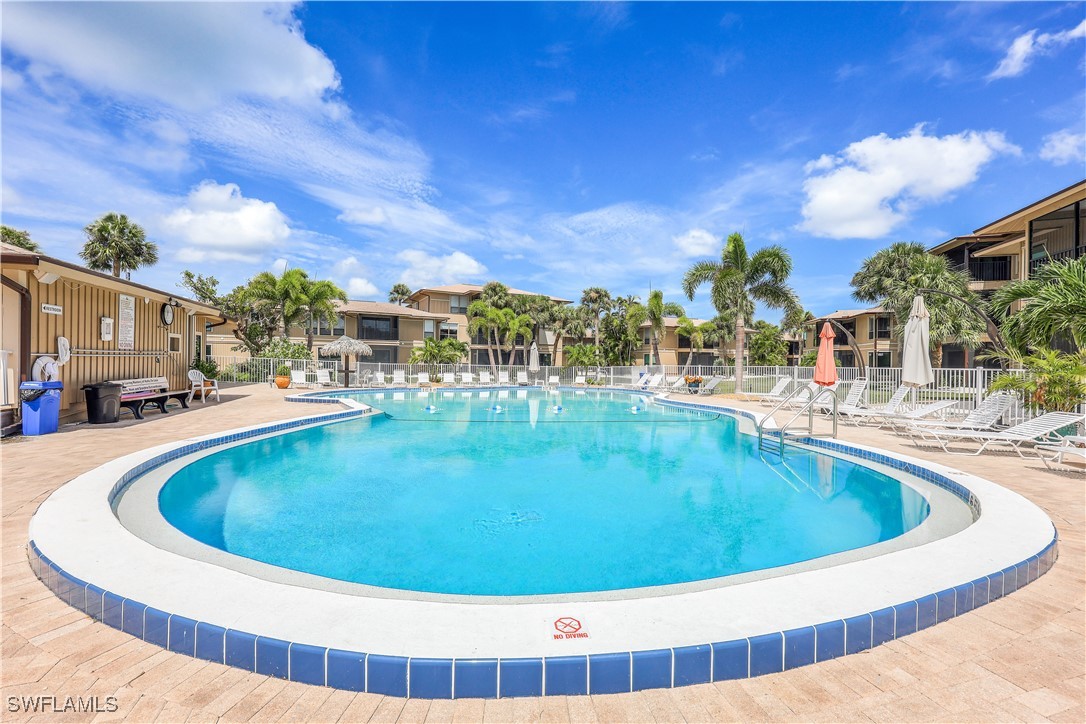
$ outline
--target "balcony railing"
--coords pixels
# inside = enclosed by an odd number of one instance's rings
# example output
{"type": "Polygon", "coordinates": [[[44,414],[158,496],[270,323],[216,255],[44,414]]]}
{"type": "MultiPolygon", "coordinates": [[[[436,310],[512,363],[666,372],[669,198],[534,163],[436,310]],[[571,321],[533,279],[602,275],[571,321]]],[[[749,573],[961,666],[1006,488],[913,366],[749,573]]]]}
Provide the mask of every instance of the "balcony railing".
{"type": "Polygon", "coordinates": [[[399,341],[398,330],[382,330],[370,328],[360,328],[358,338],[365,341],[399,341]]]}
{"type": "Polygon", "coordinates": [[[1079,247],[1077,251],[1073,248],[1055,252],[1051,252],[1048,254],[1039,258],[1031,260],[1030,268],[1031,276],[1041,267],[1051,261],[1060,261],[1073,259],[1082,256],[1086,256],[1086,247],[1079,247]]]}
{"type": "Polygon", "coordinates": [[[968,268],[964,263],[953,266],[956,271],[967,270],[972,280],[981,282],[1000,281],[1008,281],[1012,279],[1012,266],[1010,257],[993,257],[995,258],[971,259],[968,263],[968,268]]]}

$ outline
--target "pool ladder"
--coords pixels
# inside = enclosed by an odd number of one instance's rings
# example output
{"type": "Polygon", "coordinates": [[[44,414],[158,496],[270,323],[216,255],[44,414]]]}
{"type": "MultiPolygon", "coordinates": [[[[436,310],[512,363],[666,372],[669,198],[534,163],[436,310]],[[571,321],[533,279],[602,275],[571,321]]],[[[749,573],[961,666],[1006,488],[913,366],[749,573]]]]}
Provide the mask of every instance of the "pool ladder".
{"type": "Polygon", "coordinates": [[[798,387],[782,400],[756,424],[759,450],[777,453],[783,461],[786,440],[790,438],[813,437],[838,437],[838,398],[835,392],[827,387],[819,387],[819,391],[803,402],[800,398],[804,393],[808,393],[810,388],[806,386],[798,387]],[[832,433],[814,433],[814,411],[820,400],[828,395],[830,399],[832,427],[832,433]],[[797,412],[784,425],[767,431],[766,425],[774,420],[774,414],[784,408],[802,402],[797,412]],[[806,416],[805,425],[794,430],[791,427],[806,416]]]}

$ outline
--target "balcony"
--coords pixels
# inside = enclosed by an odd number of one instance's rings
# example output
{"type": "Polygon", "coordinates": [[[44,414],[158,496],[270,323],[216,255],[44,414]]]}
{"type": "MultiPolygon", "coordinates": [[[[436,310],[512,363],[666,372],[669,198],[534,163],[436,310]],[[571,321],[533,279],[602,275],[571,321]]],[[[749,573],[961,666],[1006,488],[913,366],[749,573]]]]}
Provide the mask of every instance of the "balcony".
{"type": "Polygon", "coordinates": [[[1074,259],[1082,256],[1086,256],[1086,247],[1079,247],[1077,251],[1073,248],[1066,249],[1061,251],[1052,252],[1039,258],[1031,260],[1030,267],[1030,271],[1031,277],[1039,268],[1052,261],[1062,261],[1074,259]]]}
{"type": "Polygon", "coordinates": [[[1012,279],[1012,268],[1011,257],[994,257],[990,258],[972,259],[967,264],[958,264],[953,266],[954,271],[968,271],[969,275],[973,281],[983,282],[1008,281],[1012,279]]]}
{"type": "Polygon", "coordinates": [[[359,330],[358,339],[365,341],[398,341],[399,338],[397,329],[389,330],[385,330],[369,328],[370,329],[363,328],[359,330]]]}

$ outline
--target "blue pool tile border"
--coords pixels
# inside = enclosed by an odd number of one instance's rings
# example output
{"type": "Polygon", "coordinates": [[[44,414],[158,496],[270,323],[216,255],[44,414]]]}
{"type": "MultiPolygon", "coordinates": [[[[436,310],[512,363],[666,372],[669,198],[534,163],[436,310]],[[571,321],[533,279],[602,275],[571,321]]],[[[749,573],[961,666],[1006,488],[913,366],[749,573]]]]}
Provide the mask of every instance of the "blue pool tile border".
{"type": "MultiPolygon", "coordinates": [[[[135,637],[174,652],[296,682],[402,697],[433,698],[504,698],[530,696],[618,693],[751,677],[788,670],[855,653],[900,638],[975,609],[1018,590],[1050,570],[1058,559],[1058,535],[1056,531],[1044,549],[1016,564],[974,580],[872,612],[790,631],[770,632],[748,638],[667,649],[572,656],[493,659],[451,659],[391,656],[333,649],[236,630],[162,611],[75,577],[46,556],[32,539],[27,546],[31,570],[58,598],[95,619],[135,637]]],[[[193,442],[157,456],[127,471],[109,493],[110,504],[135,478],[169,461],[215,446],[303,426],[358,418],[370,414],[368,408],[351,410],[290,421],[193,442]]],[[[822,438],[804,438],[800,442],[887,465],[931,482],[959,497],[979,516],[980,504],[967,488],[938,473],[892,457],[822,438]]],[[[692,407],[756,418],[752,413],[731,408],[667,401],[671,405],[692,407]]],[[[336,398],[312,396],[300,401],[340,402],[336,398]]]]}

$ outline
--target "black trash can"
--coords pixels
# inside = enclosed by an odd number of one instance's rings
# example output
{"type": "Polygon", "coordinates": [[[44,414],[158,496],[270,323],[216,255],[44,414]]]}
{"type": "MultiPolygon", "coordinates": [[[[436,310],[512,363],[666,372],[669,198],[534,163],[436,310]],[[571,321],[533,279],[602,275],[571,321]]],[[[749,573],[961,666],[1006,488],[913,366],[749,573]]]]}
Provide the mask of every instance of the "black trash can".
{"type": "Polygon", "coordinates": [[[119,419],[121,388],[120,384],[109,382],[102,382],[83,386],[87,407],[88,421],[92,424],[116,423],[119,419]]]}

